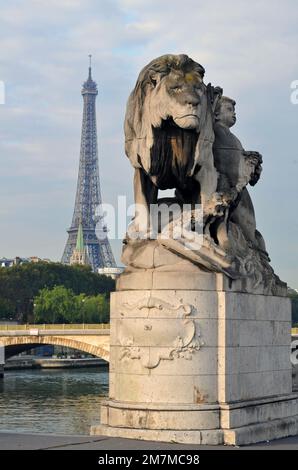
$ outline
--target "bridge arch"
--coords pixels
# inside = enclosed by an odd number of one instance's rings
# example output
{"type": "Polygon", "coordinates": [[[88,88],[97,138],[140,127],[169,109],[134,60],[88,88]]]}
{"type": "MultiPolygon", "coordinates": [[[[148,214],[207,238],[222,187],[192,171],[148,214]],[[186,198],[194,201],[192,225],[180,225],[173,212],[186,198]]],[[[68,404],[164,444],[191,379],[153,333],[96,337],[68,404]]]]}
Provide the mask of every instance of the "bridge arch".
{"type": "Polygon", "coordinates": [[[101,345],[97,345],[69,337],[63,336],[41,335],[43,336],[29,336],[13,336],[0,338],[1,345],[5,346],[6,358],[12,357],[12,356],[29,348],[27,346],[31,345],[31,348],[40,346],[41,345],[48,345],[61,346],[76,349],[98,357],[103,359],[109,362],[109,348],[105,344],[101,345]]]}

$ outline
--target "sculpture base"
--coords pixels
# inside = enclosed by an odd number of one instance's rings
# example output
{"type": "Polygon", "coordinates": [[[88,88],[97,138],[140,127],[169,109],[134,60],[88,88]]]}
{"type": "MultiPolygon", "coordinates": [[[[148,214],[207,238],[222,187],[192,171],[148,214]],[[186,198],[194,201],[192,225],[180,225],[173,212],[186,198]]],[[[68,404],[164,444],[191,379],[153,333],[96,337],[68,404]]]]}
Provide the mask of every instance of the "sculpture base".
{"type": "Polygon", "coordinates": [[[91,427],[91,435],[99,435],[155,441],[171,442],[187,444],[216,445],[246,445],[294,435],[298,435],[298,394],[290,394],[290,395],[255,401],[248,401],[234,404],[204,405],[165,406],[150,404],[136,405],[111,401],[104,402],[101,409],[102,424],[91,427]]]}
{"type": "Polygon", "coordinates": [[[292,375],[290,359],[291,325],[291,308],[286,289],[275,296],[252,292],[249,285],[237,281],[231,282],[225,275],[205,272],[191,266],[180,270],[171,266],[168,271],[155,269],[123,274],[116,283],[118,291],[112,294],[111,301],[110,374],[109,400],[102,405],[101,425],[92,428],[91,433],[140,439],[215,445],[220,444],[243,445],[298,434],[298,395],[292,394],[292,375]]]}

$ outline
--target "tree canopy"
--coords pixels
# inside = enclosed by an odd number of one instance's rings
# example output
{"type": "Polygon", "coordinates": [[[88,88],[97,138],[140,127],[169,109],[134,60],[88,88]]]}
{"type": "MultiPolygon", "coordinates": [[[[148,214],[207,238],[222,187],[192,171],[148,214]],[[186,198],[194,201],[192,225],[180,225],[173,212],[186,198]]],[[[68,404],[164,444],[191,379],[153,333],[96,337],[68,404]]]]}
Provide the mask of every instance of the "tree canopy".
{"type": "Polygon", "coordinates": [[[96,296],[85,296],[85,294],[75,295],[73,291],[63,286],[57,286],[52,289],[45,288],[40,290],[39,294],[34,300],[34,319],[35,323],[108,323],[109,319],[109,303],[106,294],[99,294],[96,296]]]}
{"type": "Polygon", "coordinates": [[[289,293],[289,297],[291,298],[292,306],[292,325],[298,327],[298,293],[295,291],[291,289],[289,293]]]}
{"type": "Polygon", "coordinates": [[[40,262],[38,263],[28,263],[7,268],[0,267],[0,319],[10,320],[18,320],[22,322],[32,321],[33,317],[33,310],[34,298],[37,297],[41,289],[52,289],[57,286],[63,286],[67,289],[70,289],[75,295],[96,296],[99,294],[108,294],[115,289],[115,281],[108,277],[91,272],[90,266],[78,265],[71,266],[58,263],[50,263],[40,262]]]}

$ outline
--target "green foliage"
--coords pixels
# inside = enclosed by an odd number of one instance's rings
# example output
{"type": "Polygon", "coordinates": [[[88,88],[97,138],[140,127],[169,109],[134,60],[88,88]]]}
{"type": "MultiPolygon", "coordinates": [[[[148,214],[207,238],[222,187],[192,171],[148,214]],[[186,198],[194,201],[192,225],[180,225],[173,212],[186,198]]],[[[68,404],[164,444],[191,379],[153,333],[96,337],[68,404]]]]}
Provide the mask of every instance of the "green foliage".
{"type": "Polygon", "coordinates": [[[41,290],[39,294],[34,300],[34,319],[35,323],[107,323],[109,320],[109,302],[104,294],[99,294],[96,296],[86,296],[83,294],[76,296],[73,291],[62,286],[57,286],[52,289],[45,288],[41,290]]]}
{"type": "Polygon", "coordinates": [[[0,312],[7,312],[3,307],[1,308],[2,303],[10,306],[9,318],[23,322],[32,321],[33,313],[33,299],[38,295],[40,290],[46,288],[50,290],[57,286],[63,286],[67,289],[71,289],[75,295],[85,294],[87,296],[96,296],[99,294],[108,294],[115,289],[115,281],[110,278],[91,272],[90,267],[81,265],[70,266],[57,263],[41,263],[29,263],[9,268],[0,268],[0,312]]]}
{"type": "Polygon", "coordinates": [[[80,318],[83,323],[109,323],[109,302],[105,294],[99,294],[96,296],[87,297],[82,295],[77,298],[81,306],[81,314],[80,318]]]}
{"type": "Polygon", "coordinates": [[[298,327],[298,293],[292,290],[291,290],[289,294],[290,299],[291,297],[292,307],[292,325],[296,327],[298,327]]]}
{"type": "Polygon", "coordinates": [[[34,319],[36,323],[67,323],[76,322],[79,315],[78,306],[75,296],[72,290],[68,289],[63,286],[57,286],[52,289],[45,288],[41,290],[39,294],[34,300],[34,319]]]}
{"type": "Polygon", "coordinates": [[[10,301],[9,301],[6,299],[0,298],[0,321],[11,320],[12,318],[13,306],[10,301]]]}

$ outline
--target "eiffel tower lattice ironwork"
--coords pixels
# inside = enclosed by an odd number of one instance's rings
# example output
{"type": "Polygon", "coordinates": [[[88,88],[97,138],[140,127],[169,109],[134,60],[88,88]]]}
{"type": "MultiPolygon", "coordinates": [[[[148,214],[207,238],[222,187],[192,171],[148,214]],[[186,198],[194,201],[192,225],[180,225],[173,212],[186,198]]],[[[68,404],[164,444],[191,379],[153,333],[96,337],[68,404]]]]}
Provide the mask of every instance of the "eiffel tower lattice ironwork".
{"type": "Polygon", "coordinates": [[[79,171],[74,211],[71,226],[68,230],[68,238],[62,258],[62,263],[66,264],[70,264],[72,254],[76,247],[78,231],[81,223],[83,234],[83,240],[84,244],[92,270],[96,272],[98,268],[112,267],[116,267],[115,261],[107,235],[107,229],[103,220],[101,206],[102,202],[101,195],[98,165],[97,131],[96,122],[96,97],[98,93],[97,84],[93,81],[91,73],[91,56],[90,55],[89,74],[88,78],[83,85],[82,94],[84,102],[79,171]]]}

